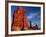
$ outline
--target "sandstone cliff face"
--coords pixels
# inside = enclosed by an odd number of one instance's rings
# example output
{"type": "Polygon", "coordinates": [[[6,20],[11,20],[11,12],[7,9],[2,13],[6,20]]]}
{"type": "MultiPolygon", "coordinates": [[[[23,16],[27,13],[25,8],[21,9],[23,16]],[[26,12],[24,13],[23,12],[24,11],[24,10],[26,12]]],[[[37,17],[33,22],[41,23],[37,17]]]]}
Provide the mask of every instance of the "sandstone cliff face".
{"type": "Polygon", "coordinates": [[[25,30],[29,29],[28,28],[28,22],[26,18],[25,11],[22,7],[19,7],[18,9],[14,11],[13,17],[12,28],[13,31],[25,30]]]}

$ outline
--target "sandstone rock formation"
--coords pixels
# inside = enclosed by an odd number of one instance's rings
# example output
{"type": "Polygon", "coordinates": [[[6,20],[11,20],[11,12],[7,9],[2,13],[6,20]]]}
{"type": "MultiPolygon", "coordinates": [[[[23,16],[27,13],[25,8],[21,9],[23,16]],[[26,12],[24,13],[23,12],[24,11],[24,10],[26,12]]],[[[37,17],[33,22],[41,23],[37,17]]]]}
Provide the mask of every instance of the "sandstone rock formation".
{"type": "Polygon", "coordinates": [[[14,11],[13,18],[12,26],[12,30],[16,31],[21,30],[27,30],[28,28],[28,22],[26,18],[25,10],[21,7],[18,8],[18,9],[14,11]]]}

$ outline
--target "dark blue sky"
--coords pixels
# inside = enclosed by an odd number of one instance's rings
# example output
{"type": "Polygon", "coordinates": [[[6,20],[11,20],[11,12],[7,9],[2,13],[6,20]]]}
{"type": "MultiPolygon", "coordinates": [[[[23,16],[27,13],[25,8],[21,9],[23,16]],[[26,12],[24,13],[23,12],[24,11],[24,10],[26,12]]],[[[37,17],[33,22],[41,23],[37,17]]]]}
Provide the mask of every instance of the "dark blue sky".
{"type": "MultiPolygon", "coordinates": [[[[41,14],[40,16],[41,12],[40,14],[41,10],[40,12],[41,8],[40,7],[36,7],[26,6],[22,6],[24,9],[25,10],[28,21],[28,23],[30,26],[29,21],[33,21],[32,22],[33,27],[36,23],[40,28],[41,22],[41,14]]],[[[13,16],[14,10],[15,10],[20,6],[11,6],[11,19],[13,16]]]]}

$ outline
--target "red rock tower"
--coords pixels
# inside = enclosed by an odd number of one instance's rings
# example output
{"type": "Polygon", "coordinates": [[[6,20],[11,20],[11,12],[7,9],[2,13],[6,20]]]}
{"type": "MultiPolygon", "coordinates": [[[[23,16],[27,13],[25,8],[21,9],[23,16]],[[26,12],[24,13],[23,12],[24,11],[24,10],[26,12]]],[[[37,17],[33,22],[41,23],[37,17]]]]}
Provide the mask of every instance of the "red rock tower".
{"type": "Polygon", "coordinates": [[[22,7],[19,7],[18,9],[14,11],[13,17],[12,28],[13,31],[25,30],[29,29],[28,28],[28,22],[26,18],[25,11],[22,7]]]}

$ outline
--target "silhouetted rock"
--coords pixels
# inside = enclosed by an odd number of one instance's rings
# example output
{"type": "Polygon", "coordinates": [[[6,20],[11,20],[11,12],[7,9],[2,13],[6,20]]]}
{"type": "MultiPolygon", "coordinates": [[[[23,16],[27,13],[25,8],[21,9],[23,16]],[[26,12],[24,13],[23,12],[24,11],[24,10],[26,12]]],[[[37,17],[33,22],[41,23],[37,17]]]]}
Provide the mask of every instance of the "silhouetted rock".
{"type": "Polygon", "coordinates": [[[30,29],[32,29],[32,22],[30,20],[30,29]]]}

